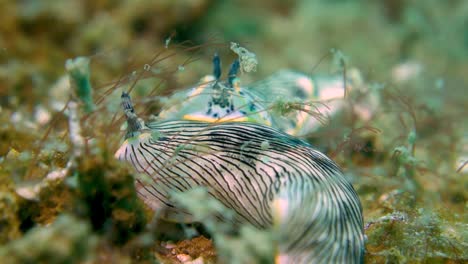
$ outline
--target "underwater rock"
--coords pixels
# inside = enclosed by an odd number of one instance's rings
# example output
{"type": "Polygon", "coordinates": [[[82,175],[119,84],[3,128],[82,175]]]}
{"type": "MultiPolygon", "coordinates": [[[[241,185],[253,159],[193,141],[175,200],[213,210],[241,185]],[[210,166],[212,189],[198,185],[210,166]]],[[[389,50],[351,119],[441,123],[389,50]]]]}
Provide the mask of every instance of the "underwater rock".
{"type": "Polygon", "coordinates": [[[17,215],[18,208],[17,201],[16,197],[13,192],[7,190],[3,190],[3,186],[0,186],[0,246],[10,241],[19,237],[20,236],[19,227],[19,223],[17,215]]]}
{"type": "Polygon", "coordinates": [[[96,238],[92,236],[90,226],[85,222],[77,219],[69,215],[62,215],[57,218],[55,222],[45,227],[37,227],[31,230],[23,237],[10,243],[5,246],[0,248],[0,263],[49,263],[53,264],[57,263],[78,263],[92,256],[93,249],[96,244],[96,238]]]}
{"type": "Polygon", "coordinates": [[[80,213],[90,219],[92,227],[95,231],[106,234],[115,244],[124,244],[142,231],[146,224],[145,212],[140,201],[137,197],[133,181],[135,181],[131,173],[126,168],[110,157],[103,153],[92,158],[82,158],[78,160],[77,177],[78,189],[77,202],[80,213]]]}

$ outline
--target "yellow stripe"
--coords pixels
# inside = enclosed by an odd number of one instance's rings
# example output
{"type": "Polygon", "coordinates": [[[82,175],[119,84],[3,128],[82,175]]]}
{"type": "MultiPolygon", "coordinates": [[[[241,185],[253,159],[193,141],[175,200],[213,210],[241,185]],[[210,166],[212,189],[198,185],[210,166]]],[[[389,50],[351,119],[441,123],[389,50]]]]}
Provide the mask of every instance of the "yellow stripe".
{"type": "Polygon", "coordinates": [[[215,118],[207,116],[196,115],[186,114],[188,115],[184,115],[183,118],[184,120],[195,121],[199,121],[211,123],[220,122],[243,122],[247,121],[247,118],[245,117],[235,117],[233,118],[231,117],[215,118]]]}

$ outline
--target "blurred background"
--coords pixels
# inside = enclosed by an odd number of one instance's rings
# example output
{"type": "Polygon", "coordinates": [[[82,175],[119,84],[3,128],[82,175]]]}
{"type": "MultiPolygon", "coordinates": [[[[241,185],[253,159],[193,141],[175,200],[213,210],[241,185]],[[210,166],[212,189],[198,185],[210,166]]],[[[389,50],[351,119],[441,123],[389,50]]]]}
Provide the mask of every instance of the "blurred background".
{"type": "MultiPolygon", "coordinates": [[[[314,65],[333,48],[341,50],[347,57],[349,65],[358,67],[367,80],[388,82],[394,66],[409,62],[418,64],[431,79],[443,79],[446,86],[455,88],[466,86],[468,32],[467,19],[467,4],[460,0],[441,1],[393,0],[360,0],[302,1],[298,0],[248,1],[217,1],[209,0],[153,1],[147,0],[123,1],[78,1],[30,0],[14,1],[2,0],[0,39],[1,53],[0,86],[2,106],[34,101],[41,98],[32,96],[44,94],[64,72],[64,60],[78,56],[91,56],[93,65],[93,82],[100,83],[108,81],[124,71],[130,59],[139,62],[147,61],[170,40],[169,45],[189,41],[191,45],[207,45],[211,43],[238,42],[257,54],[260,64],[255,76],[245,76],[257,80],[282,68],[290,68],[308,73],[330,70],[327,63],[314,69],[314,65]]],[[[229,54],[229,50],[224,47],[211,47],[202,50],[203,56],[198,56],[207,66],[215,49],[222,54],[229,54]]],[[[207,73],[204,68],[192,67],[193,77],[207,73]]],[[[184,58],[189,56],[181,50],[176,56],[184,58]]],[[[450,96],[450,91],[443,96],[450,96]]]]}
{"type": "MultiPolygon", "coordinates": [[[[144,101],[145,95],[152,93],[160,80],[165,80],[157,95],[167,95],[178,89],[187,88],[212,71],[211,58],[218,51],[225,67],[236,57],[229,48],[230,42],[236,42],[256,54],[259,63],[256,72],[242,74],[241,81],[246,84],[258,81],[282,69],[291,69],[310,75],[332,76],[343,73],[343,66],[336,56],[337,50],[348,71],[355,69],[365,90],[364,97],[371,94],[379,99],[368,109],[373,117],[364,121],[350,121],[345,115],[332,124],[307,138],[343,166],[358,192],[363,203],[368,240],[366,260],[370,263],[461,263],[467,260],[468,245],[467,208],[468,112],[468,1],[460,0],[228,0],[99,0],[67,1],[45,0],[0,0],[0,161],[0,211],[5,210],[0,222],[0,254],[20,254],[12,249],[31,229],[51,224],[65,209],[74,192],[47,194],[57,189],[49,190],[38,199],[18,194],[18,188],[26,182],[40,182],[48,172],[65,167],[71,147],[65,138],[67,117],[61,111],[68,98],[65,64],[67,59],[83,56],[90,58],[91,77],[95,101],[103,100],[91,118],[83,121],[84,133],[90,137],[109,139],[109,151],[116,150],[121,139],[118,123],[112,130],[99,126],[101,122],[117,115],[121,87],[127,88],[135,82],[135,98],[147,115],[160,109],[158,103],[144,101]],[[145,79],[139,73],[150,70],[157,77],[145,79]],[[110,131],[116,131],[112,137],[106,134],[110,131]]],[[[135,255],[122,253],[127,261],[136,261],[135,255]]]]}

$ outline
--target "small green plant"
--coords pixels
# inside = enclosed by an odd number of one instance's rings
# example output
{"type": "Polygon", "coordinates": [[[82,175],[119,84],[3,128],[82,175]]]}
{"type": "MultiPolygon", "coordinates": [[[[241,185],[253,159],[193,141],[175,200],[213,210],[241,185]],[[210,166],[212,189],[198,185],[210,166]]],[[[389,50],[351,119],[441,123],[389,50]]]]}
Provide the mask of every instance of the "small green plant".
{"type": "Polygon", "coordinates": [[[88,113],[92,112],[95,108],[93,101],[92,92],[92,88],[90,80],[90,71],[89,64],[90,60],[86,57],[77,57],[76,59],[67,59],[65,66],[69,74],[71,87],[75,90],[77,97],[83,102],[85,110],[88,113]]]}

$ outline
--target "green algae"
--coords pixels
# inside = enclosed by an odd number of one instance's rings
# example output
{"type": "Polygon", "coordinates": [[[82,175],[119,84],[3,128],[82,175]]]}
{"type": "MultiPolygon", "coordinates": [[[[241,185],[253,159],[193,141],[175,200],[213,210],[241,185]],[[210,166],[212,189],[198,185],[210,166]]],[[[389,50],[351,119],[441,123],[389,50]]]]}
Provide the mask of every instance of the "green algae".
{"type": "Polygon", "coordinates": [[[69,215],[61,215],[55,222],[48,226],[44,227],[37,227],[29,231],[20,239],[16,240],[4,247],[0,248],[0,262],[5,263],[79,263],[90,257],[96,244],[96,238],[92,236],[90,226],[85,222],[79,220],[69,215]]]}
{"type": "Polygon", "coordinates": [[[14,192],[13,183],[6,173],[1,169],[3,169],[0,165],[0,246],[20,237],[20,222],[17,215],[18,209],[17,198],[14,192]]]}
{"type": "Polygon", "coordinates": [[[92,112],[95,107],[93,101],[92,92],[93,92],[90,80],[90,70],[89,65],[90,61],[89,58],[83,57],[79,57],[74,59],[67,59],[65,66],[71,79],[71,85],[74,89],[76,94],[80,100],[84,103],[85,111],[88,112],[92,112]]]}
{"type": "Polygon", "coordinates": [[[136,192],[133,186],[134,182],[134,178],[127,168],[123,167],[109,155],[96,155],[94,159],[86,159],[79,161],[78,171],[76,172],[77,182],[77,195],[78,209],[83,216],[90,219],[93,229],[109,236],[111,240],[118,244],[122,244],[130,240],[137,234],[144,230],[146,223],[145,215],[142,204],[136,195],[136,192]]]}
{"type": "Polygon", "coordinates": [[[373,226],[369,227],[369,237],[367,245],[368,249],[367,259],[369,263],[379,263],[385,260],[393,262],[408,262],[408,261],[420,263],[426,262],[435,263],[445,263],[450,260],[457,261],[461,261],[467,258],[466,249],[466,233],[464,230],[466,226],[458,216],[452,221],[443,220],[441,213],[421,208],[415,212],[411,210],[411,215],[403,217],[391,217],[385,221],[377,223],[373,226]]]}

